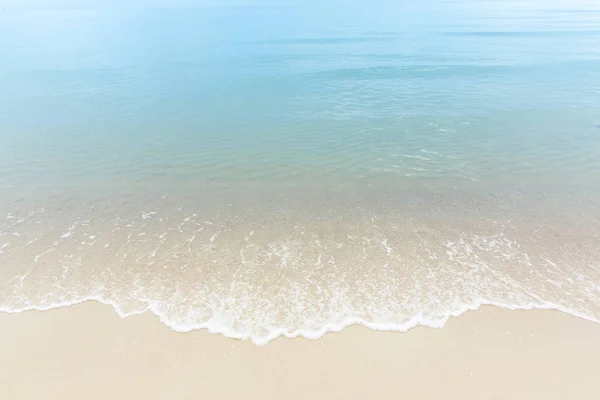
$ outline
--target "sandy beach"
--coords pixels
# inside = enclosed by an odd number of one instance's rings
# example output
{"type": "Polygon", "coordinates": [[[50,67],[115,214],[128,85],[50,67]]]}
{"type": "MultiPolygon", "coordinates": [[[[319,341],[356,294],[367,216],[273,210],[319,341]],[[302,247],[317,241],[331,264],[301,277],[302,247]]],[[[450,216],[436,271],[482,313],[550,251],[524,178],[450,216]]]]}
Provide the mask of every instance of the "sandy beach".
{"type": "Polygon", "coordinates": [[[259,0],[0,0],[0,291],[0,400],[332,400],[489,400],[600,400],[600,0],[291,1],[259,0]]]}
{"type": "Polygon", "coordinates": [[[4,337],[0,346],[0,399],[136,399],[304,399],[308,398],[361,399],[365,398],[394,399],[405,397],[416,399],[596,399],[600,393],[596,362],[600,357],[600,325],[555,311],[511,311],[488,306],[452,319],[441,329],[419,327],[404,333],[376,332],[360,326],[349,327],[340,333],[331,333],[316,341],[301,339],[278,339],[263,347],[202,331],[183,334],[172,332],[150,313],[121,319],[107,306],[92,302],[44,312],[27,312],[19,314],[0,314],[0,328],[4,337]]]}

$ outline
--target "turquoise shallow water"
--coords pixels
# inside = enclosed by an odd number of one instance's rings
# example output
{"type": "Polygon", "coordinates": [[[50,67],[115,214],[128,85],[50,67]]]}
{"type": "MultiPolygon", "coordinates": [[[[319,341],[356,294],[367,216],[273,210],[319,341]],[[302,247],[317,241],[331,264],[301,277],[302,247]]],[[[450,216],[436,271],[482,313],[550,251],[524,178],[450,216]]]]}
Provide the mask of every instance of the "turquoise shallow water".
{"type": "Polygon", "coordinates": [[[311,336],[357,321],[378,329],[404,329],[418,323],[438,326],[449,316],[488,303],[515,308],[556,308],[592,319],[600,318],[600,244],[596,235],[600,214],[600,6],[580,1],[460,1],[359,5],[347,1],[332,5],[216,7],[79,3],[9,3],[0,14],[0,234],[0,310],[11,311],[62,306],[92,298],[113,305],[122,315],[150,310],[177,331],[204,328],[262,343],[280,334],[311,336]]]}
{"type": "Polygon", "coordinates": [[[278,8],[176,8],[28,9],[3,11],[1,28],[0,109],[2,180],[3,187],[82,185],[109,181],[127,186],[150,180],[158,185],[174,179],[212,180],[231,185],[238,183],[291,182],[295,179],[346,181],[387,173],[392,185],[397,175],[476,179],[497,182],[515,174],[558,183],[574,180],[592,181],[587,172],[599,172],[600,130],[600,27],[600,14],[596,8],[573,12],[520,2],[446,2],[421,5],[278,8]]]}

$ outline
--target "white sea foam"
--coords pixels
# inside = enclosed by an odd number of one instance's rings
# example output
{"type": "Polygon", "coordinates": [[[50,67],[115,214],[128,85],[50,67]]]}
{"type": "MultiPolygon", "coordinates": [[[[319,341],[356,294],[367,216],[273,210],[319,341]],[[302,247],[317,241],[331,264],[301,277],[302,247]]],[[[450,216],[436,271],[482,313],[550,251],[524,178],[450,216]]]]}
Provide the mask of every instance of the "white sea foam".
{"type": "MultiPolygon", "coordinates": [[[[555,309],[596,322],[600,316],[600,270],[596,236],[585,234],[595,229],[588,216],[574,225],[574,231],[561,224],[529,227],[523,217],[478,220],[436,217],[431,224],[428,219],[407,218],[403,215],[367,212],[317,219],[302,219],[290,213],[257,217],[253,209],[246,218],[235,215],[231,222],[212,215],[208,224],[207,215],[183,213],[168,215],[161,210],[162,218],[145,218],[140,212],[134,217],[75,218],[80,222],[44,223],[45,231],[40,233],[36,219],[18,229],[22,236],[10,236],[10,245],[0,245],[0,312],[54,309],[92,300],[111,305],[121,317],[151,312],[173,331],[186,332],[202,329],[262,345],[280,336],[315,338],[357,323],[375,330],[405,331],[417,325],[441,328],[448,319],[487,304],[510,309],[555,309]],[[68,240],[54,240],[67,231],[73,232],[68,240]]],[[[15,225],[7,225],[7,232],[17,231],[15,225]]]]}
{"type": "Polygon", "coordinates": [[[121,309],[118,303],[108,300],[99,295],[95,296],[85,297],[75,300],[42,305],[33,305],[17,308],[0,306],[0,312],[11,313],[19,313],[29,311],[48,311],[54,309],[69,307],[88,302],[94,301],[111,306],[120,317],[124,318],[149,312],[153,314],[167,327],[176,332],[187,333],[198,330],[206,330],[212,334],[220,334],[231,339],[250,340],[258,346],[262,346],[279,337],[294,338],[301,337],[311,340],[316,340],[331,332],[340,332],[345,328],[354,325],[361,325],[376,331],[405,332],[416,327],[421,326],[432,328],[443,328],[449,319],[453,317],[459,317],[469,311],[474,311],[483,306],[493,306],[510,310],[554,310],[593,322],[600,323],[597,318],[563,306],[549,303],[536,303],[522,304],[500,303],[483,299],[469,304],[464,304],[457,308],[435,316],[429,316],[418,314],[401,323],[391,321],[387,322],[373,322],[357,316],[346,316],[335,322],[327,322],[318,329],[301,329],[293,330],[283,327],[274,326],[269,328],[267,334],[261,335],[237,331],[223,321],[230,321],[229,317],[215,315],[204,323],[186,325],[169,319],[156,304],[149,303],[146,308],[125,312],[121,309]]]}

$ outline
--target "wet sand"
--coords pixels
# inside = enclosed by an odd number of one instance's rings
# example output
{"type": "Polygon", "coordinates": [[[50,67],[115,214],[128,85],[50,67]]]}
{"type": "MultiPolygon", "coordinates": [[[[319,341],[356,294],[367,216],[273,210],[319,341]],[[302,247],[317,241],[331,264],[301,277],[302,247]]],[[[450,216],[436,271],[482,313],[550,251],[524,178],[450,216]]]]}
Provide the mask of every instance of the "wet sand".
{"type": "Polygon", "coordinates": [[[262,347],[202,331],[183,334],[172,332],[150,313],[120,319],[109,306],[92,302],[41,313],[36,311],[15,314],[0,313],[0,328],[3,338],[0,349],[0,399],[238,399],[321,399],[405,398],[418,399],[597,399],[600,395],[597,362],[600,358],[600,325],[555,311],[513,311],[488,307],[453,318],[441,329],[418,327],[405,333],[376,332],[356,325],[337,333],[331,333],[316,341],[280,338],[262,347]]]}

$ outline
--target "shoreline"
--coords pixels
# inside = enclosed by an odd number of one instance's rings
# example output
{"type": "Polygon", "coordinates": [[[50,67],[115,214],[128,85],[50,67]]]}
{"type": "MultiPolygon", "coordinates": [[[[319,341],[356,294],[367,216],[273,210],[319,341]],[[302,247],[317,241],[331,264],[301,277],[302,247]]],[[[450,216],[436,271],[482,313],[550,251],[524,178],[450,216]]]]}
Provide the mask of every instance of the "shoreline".
{"type": "Polygon", "coordinates": [[[440,326],[447,318],[488,303],[511,309],[552,308],[590,319],[600,319],[596,282],[598,278],[597,213],[590,217],[578,208],[568,214],[538,219],[523,209],[520,216],[467,218],[463,215],[433,215],[428,219],[415,218],[408,212],[386,217],[364,213],[311,221],[298,220],[295,216],[276,212],[250,220],[234,213],[231,219],[209,218],[192,210],[162,210],[146,208],[120,215],[112,209],[95,208],[63,220],[51,210],[32,216],[10,215],[0,242],[0,298],[0,312],[35,308],[47,309],[93,299],[111,304],[121,316],[138,314],[149,309],[171,329],[184,332],[205,328],[235,337],[253,337],[255,342],[266,342],[282,334],[313,336],[359,322],[375,329],[403,331],[418,324],[440,326]]]}
{"type": "Polygon", "coordinates": [[[379,398],[430,398],[593,399],[600,393],[600,384],[595,377],[595,365],[600,356],[600,324],[555,311],[544,310],[514,311],[488,306],[449,320],[442,330],[419,326],[403,333],[374,331],[362,326],[351,326],[338,333],[329,333],[317,340],[279,338],[263,346],[202,331],[178,333],[167,328],[149,312],[121,319],[109,306],[88,302],[67,308],[9,314],[0,312],[0,324],[5,338],[0,348],[0,397],[13,399],[54,398],[138,398],[153,399],[176,398],[247,398],[251,399],[341,398],[357,399],[375,395],[379,398]]]}
{"type": "Polygon", "coordinates": [[[378,322],[368,321],[359,317],[345,317],[340,323],[329,322],[317,331],[305,331],[301,330],[293,332],[280,328],[273,334],[267,337],[258,337],[254,335],[245,335],[238,332],[228,332],[224,327],[216,325],[212,320],[207,321],[199,326],[179,328],[172,325],[150,307],[144,310],[126,313],[119,309],[118,304],[99,298],[86,298],[69,303],[52,305],[47,307],[33,307],[15,310],[0,308],[0,315],[7,314],[40,313],[75,307],[92,303],[111,308],[116,315],[122,319],[143,315],[149,315],[159,321],[166,329],[179,334],[187,334],[197,332],[205,332],[211,335],[218,335],[231,340],[247,341],[258,347],[263,347],[276,340],[283,339],[302,339],[312,341],[318,340],[327,335],[339,333],[349,328],[358,327],[367,329],[374,332],[393,333],[405,333],[416,328],[443,329],[449,321],[459,318],[466,314],[482,309],[493,308],[509,311],[554,311],[586,321],[600,325],[600,321],[592,317],[554,304],[542,305],[531,304],[526,306],[494,303],[484,301],[474,305],[466,305],[462,308],[449,313],[437,319],[426,318],[422,316],[412,318],[406,323],[378,322]]]}

